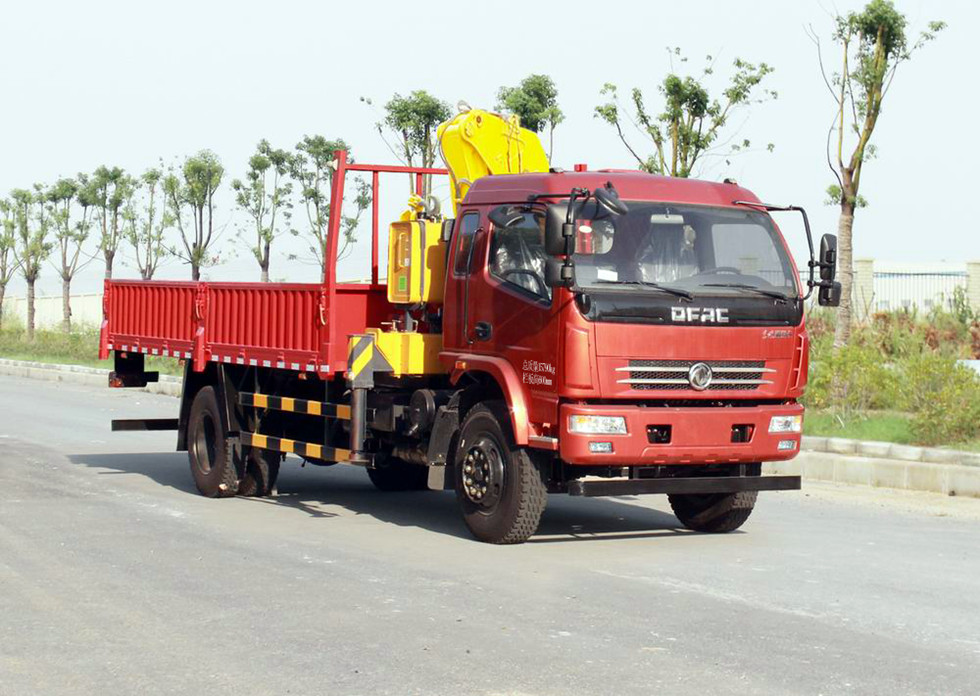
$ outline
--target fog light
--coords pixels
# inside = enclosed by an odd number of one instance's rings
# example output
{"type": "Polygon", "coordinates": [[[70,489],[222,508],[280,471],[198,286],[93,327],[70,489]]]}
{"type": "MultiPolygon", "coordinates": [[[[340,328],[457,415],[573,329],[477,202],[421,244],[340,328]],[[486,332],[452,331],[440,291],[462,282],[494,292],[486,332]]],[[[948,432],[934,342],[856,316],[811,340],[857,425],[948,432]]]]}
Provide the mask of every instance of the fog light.
{"type": "Polygon", "coordinates": [[[613,453],[613,446],[611,442],[599,442],[593,441],[589,443],[589,449],[591,453],[613,453]]]}
{"type": "Polygon", "coordinates": [[[573,415],[569,417],[569,432],[581,434],[627,434],[626,422],[623,416],[573,415]]]}
{"type": "Polygon", "coordinates": [[[772,416],[768,429],[770,434],[777,433],[800,433],[802,429],[802,415],[795,415],[791,416],[772,416]]]}
{"type": "Polygon", "coordinates": [[[797,444],[795,440],[780,440],[777,445],[777,450],[782,451],[795,451],[797,444]]]}

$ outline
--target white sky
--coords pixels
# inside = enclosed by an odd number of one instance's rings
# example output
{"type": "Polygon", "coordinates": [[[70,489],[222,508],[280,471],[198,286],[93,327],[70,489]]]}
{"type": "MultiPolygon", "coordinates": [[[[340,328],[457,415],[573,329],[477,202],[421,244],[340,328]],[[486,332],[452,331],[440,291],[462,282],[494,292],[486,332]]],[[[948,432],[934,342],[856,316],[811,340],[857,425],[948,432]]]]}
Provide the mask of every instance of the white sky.
{"type": "MultiPolygon", "coordinates": [[[[780,98],[731,119],[756,144],[775,142],[775,152],[744,155],[706,171],[705,178],[732,176],[767,202],[803,204],[810,213],[816,235],[836,229],[836,210],[823,205],[825,188],[832,180],[824,158],[825,138],[834,107],[818,73],[815,52],[803,29],[809,23],[825,38],[825,59],[832,61],[830,9],[855,10],[862,3],[821,1],[577,2],[412,3],[375,0],[364,2],[52,2],[3,0],[0,36],[0,192],[114,164],[137,173],[160,160],[177,161],[202,148],[214,149],[226,166],[226,181],[241,175],[258,139],[291,148],[305,133],[345,138],[361,162],[394,162],[373,126],[378,116],[358,100],[368,95],[380,106],[394,93],[422,88],[453,104],[462,98],[474,106],[492,107],[497,89],[538,71],[554,77],[566,120],[557,131],[554,166],[633,167],[633,161],[609,127],[592,116],[603,82],[643,87],[652,111],[657,87],[669,65],[665,46],[680,46],[698,68],[705,53],[718,56],[716,92],[736,55],[777,68],[767,81],[780,98]]],[[[880,157],[866,166],[862,191],[871,205],[858,213],[855,228],[856,255],[899,261],[980,260],[980,237],[972,218],[971,178],[980,148],[968,125],[978,110],[978,91],[969,87],[980,64],[970,38],[980,21],[980,5],[966,1],[898,0],[915,33],[930,19],[944,19],[950,28],[900,70],[875,134],[880,157]]],[[[219,195],[220,219],[229,226],[220,248],[230,260],[207,272],[211,279],[258,280],[258,266],[233,233],[238,218],[228,186],[219,195]]],[[[285,260],[299,246],[287,238],[273,253],[272,278],[314,282],[317,275],[310,266],[285,260]]],[[[103,270],[97,260],[76,279],[75,292],[98,290],[103,270]]],[[[802,227],[788,220],[780,223],[801,263],[802,227]]],[[[39,294],[60,293],[60,280],[49,266],[39,282],[39,294]]],[[[389,185],[385,208],[394,212],[407,185],[400,179],[389,185]]],[[[189,268],[172,261],[159,277],[189,278],[189,268]]],[[[137,276],[135,267],[117,263],[116,277],[137,276]]],[[[7,292],[22,295],[24,282],[17,279],[7,292]]],[[[340,274],[359,275],[359,268],[347,263],[340,274]]]]}

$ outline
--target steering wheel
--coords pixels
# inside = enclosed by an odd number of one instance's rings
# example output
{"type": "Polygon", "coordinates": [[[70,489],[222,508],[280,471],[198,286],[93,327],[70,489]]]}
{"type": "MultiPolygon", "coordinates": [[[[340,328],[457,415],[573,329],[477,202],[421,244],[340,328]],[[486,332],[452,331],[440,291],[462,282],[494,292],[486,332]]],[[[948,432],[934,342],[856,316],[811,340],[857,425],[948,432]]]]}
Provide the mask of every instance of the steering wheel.
{"type": "Polygon", "coordinates": [[[704,268],[693,276],[698,276],[716,273],[728,273],[738,275],[742,275],[742,271],[737,268],[729,266],[720,266],[718,267],[704,268]]]}
{"type": "Polygon", "coordinates": [[[529,269],[516,268],[514,269],[509,269],[503,272],[502,278],[507,281],[516,284],[509,280],[510,276],[517,275],[522,275],[532,278],[540,291],[535,293],[545,298],[548,296],[547,285],[537,272],[529,269]]]}

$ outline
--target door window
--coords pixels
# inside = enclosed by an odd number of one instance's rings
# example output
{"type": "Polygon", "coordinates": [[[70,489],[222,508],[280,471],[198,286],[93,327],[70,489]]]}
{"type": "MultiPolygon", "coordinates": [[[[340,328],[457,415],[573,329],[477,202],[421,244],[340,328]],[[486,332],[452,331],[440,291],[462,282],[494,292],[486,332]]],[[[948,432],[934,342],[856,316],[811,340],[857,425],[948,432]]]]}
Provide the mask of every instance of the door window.
{"type": "Polygon", "coordinates": [[[517,224],[504,228],[496,228],[492,237],[490,255],[490,273],[505,283],[529,294],[538,299],[551,301],[551,288],[546,285],[544,275],[546,256],[544,246],[544,217],[528,211],[517,224]]]}
{"type": "Polygon", "coordinates": [[[457,235],[454,268],[454,275],[467,275],[470,271],[469,265],[473,242],[475,233],[479,226],[479,214],[475,212],[470,212],[465,214],[460,220],[457,235]]]}

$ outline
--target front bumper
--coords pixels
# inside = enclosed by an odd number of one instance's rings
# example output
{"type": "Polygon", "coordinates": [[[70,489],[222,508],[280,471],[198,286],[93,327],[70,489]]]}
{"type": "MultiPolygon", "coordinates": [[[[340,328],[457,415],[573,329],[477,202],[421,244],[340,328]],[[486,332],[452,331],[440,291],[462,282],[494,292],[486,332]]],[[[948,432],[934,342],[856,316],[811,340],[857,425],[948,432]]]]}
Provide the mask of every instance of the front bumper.
{"type": "Polygon", "coordinates": [[[790,460],[797,455],[800,444],[800,433],[768,433],[770,418],[777,415],[802,415],[803,407],[797,404],[753,406],[749,407],[649,407],[633,405],[594,405],[564,404],[560,410],[560,426],[559,451],[562,460],[568,464],[642,466],[669,464],[690,465],[790,460]],[[574,415],[622,416],[626,419],[627,435],[592,435],[568,432],[569,418],[574,415]],[[650,427],[669,428],[670,442],[653,443],[649,432],[650,427]],[[612,444],[612,452],[600,453],[590,451],[590,442],[607,442],[612,444]],[[794,441],[792,450],[778,449],[781,441],[794,441]],[[742,437],[747,431],[750,435],[746,442],[733,442],[733,438],[742,437]]]}

